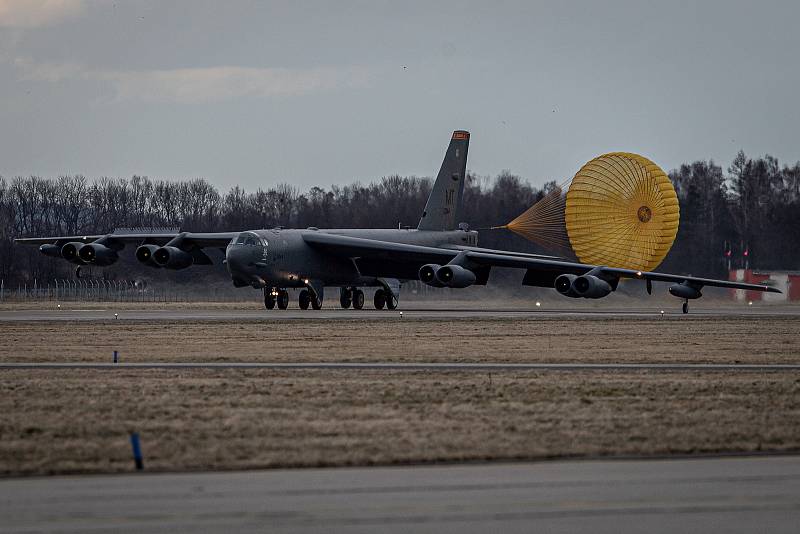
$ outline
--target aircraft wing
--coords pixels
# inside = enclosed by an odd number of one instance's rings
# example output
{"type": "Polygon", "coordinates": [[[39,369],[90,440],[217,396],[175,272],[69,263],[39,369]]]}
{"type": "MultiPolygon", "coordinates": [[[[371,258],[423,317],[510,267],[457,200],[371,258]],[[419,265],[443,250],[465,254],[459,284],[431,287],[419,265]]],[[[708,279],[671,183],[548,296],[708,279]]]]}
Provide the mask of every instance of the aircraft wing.
{"type": "Polygon", "coordinates": [[[552,288],[556,277],[562,274],[584,275],[590,272],[601,277],[616,279],[624,278],[690,284],[698,288],[707,286],[781,293],[778,289],[769,286],[673,274],[640,271],[583,264],[558,258],[513,252],[497,251],[486,252],[468,247],[446,248],[397,243],[318,232],[303,235],[306,244],[327,253],[355,260],[359,266],[364,265],[372,267],[380,263],[388,264],[389,269],[398,268],[402,264],[413,264],[418,268],[427,263],[444,265],[451,262],[472,270],[485,272],[485,276],[478,276],[478,280],[488,278],[488,268],[495,267],[522,269],[527,270],[522,284],[552,288]]]}
{"type": "Polygon", "coordinates": [[[448,262],[459,254],[460,250],[391,242],[331,234],[323,232],[310,232],[303,234],[304,241],[313,248],[338,256],[356,259],[362,258],[395,260],[405,262],[418,262],[425,263],[448,262]]]}
{"type": "Polygon", "coordinates": [[[114,233],[98,235],[61,236],[14,239],[16,243],[35,245],[49,244],[62,245],[69,242],[76,242],[89,243],[104,238],[124,244],[133,243],[141,243],[163,245],[183,234],[183,240],[201,247],[225,247],[239,232],[202,233],[190,232],[176,232],[174,233],[114,233]]]}

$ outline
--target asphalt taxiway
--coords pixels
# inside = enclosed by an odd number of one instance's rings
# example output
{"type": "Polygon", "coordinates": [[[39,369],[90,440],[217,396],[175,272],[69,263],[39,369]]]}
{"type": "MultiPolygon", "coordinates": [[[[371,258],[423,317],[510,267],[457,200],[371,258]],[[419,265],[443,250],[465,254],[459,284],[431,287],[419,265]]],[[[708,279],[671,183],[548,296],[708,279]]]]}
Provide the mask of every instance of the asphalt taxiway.
{"type": "Polygon", "coordinates": [[[238,472],[60,477],[0,480],[0,532],[76,532],[99,531],[130,532],[217,532],[221,531],[320,532],[345,531],[354,532],[541,532],[796,532],[800,521],[800,456],[767,456],[646,460],[593,460],[528,463],[285,470],[238,472]]]}

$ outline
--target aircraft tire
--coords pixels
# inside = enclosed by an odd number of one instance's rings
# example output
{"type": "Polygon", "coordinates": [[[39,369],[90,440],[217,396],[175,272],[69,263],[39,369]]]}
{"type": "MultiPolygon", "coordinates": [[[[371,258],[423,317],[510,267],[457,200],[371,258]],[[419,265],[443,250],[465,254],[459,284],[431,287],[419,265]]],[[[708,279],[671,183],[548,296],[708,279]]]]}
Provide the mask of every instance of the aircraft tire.
{"type": "Polygon", "coordinates": [[[272,292],[272,288],[264,288],[264,303],[266,309],[271,310],[275,308],[276,304],[276,299],[272,292]]]}
{"type": "Polygon", "coordinates": [[[311,297],[310,299],[312,308],[315,310],[319,310],[322,309],[322,299],[311,297]]]}
{"type": "Polygon", "coordinates": [[[356,289],[353,291],[352,304],[353,308],[359,310],[363,308],[364,304],[364,293],[360,289],[356,289]]]}
{"type": "Polygon", "coordinates": [[[307,289],[302,289],[299,294],[298,301],[300,309],[307,310],[311,301],[311,296],[307,289]]]}
{"type": "Polygon", "coordinates": [[[343,309],[349,309],[353,301],[353,297],[355,292],[349,288],[342,288],[340,295],[340,304],[343,309]]]}
{"type": "Polygon", "coordinates": [[[379,310],[383,309],[386,304],[387,299],[385,293],[383,289],[379,289],[375,291],[373,302],[374,300],[374,305],[375,309],[379,310]]]}
{"type": "Polygon", "coordinates": [[[277,305],[280,310],[285,310],[288,308],[289,298],[288,292],[284,289],[280,289],[278,293],[277,300],[277,305]]]}
{"type": "Polygon", "coordinates": [[[398,303],[394,296],[390,294],[387,291],[386,296],[386,308],[389,310],[395,310],[397,307],[398,303]]]}
{"type": "Polygon", "coordinates": [[[688,314],[688,300],[684,302],[682,306],[682,310],[684,314],[688,314]]]}

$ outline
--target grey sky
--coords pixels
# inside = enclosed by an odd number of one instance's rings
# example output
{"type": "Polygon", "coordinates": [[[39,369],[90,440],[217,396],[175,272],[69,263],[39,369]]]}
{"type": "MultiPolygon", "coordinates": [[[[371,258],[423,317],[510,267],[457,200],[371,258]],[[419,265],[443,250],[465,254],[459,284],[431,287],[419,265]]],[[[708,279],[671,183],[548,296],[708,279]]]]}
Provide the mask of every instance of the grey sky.
{"type": "Polygon", "coordinates": [[[800,41],[799,2],[401,2],[291,2],[0,0],[0,176],[82,173],[90,177],[144,174],[156,178],[204,177],[224,188],[237,183],[249,189],[287,181],[302,187],[371,180],[388,174],[431,175],[437,170],[452,129],[472,131],[469,169],[483,175],[510,169],[535,183],[570,178],[585,161],[605,151],[638,151],[668,170],[683,162],[711,157],[726,167],[740,148],[752,155],[771,153],[786,163],[800,159],[798,90],[800,41]]]}

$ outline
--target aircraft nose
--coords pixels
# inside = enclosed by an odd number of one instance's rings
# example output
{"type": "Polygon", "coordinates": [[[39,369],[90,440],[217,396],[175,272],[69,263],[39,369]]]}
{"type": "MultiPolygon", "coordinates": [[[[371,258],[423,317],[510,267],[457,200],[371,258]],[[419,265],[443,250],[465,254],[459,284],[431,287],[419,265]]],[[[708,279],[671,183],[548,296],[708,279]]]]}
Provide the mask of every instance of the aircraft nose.
{"type": "Polygon", "coordinates": [[[228,247],[226,251],[226,266],[228,271],[232,276],[239,273],[243,273],[245,270],[245,263],[240,251],[235,248],[237,247],[228,247]]]}
{"type": "Polygon", "coordinates": [[[243,287],[251,284],[251,277],[248,272],[247,261],[242,252],[235,247],[229,247],[226,251],[226,267],[228,272],[235,287],[243,287]]]}

